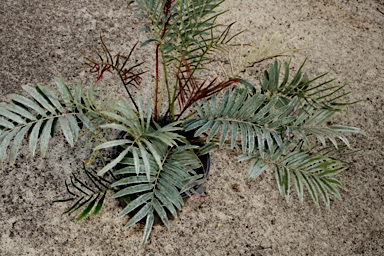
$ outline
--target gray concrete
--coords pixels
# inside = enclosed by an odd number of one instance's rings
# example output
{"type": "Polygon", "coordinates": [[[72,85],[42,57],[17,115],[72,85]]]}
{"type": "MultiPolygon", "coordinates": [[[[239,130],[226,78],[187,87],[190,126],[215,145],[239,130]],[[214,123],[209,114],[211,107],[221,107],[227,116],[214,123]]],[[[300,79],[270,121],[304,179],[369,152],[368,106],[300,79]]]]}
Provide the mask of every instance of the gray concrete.
{"type": "MultiPolygon", "coordinates": [[[[237,163],[233,154],[225,151],[214,153],[210,179],[207,186],[209,195],[186,206],[177,220],[173,221],[170,229],[160,226],[155,227],[147,246],[141,248],[142,226],[124,229],[127,219],[116,218],[120,209],[115,201],[108,200],[100,216],[77,223],[74,216],[60,215],[66,206],[50,202],[65,195],[64,179],[79,166],[86,153],[77,154],[58,138],[52,143],[52,149],[44,159],[28,157],[27,146],[22,149],[18,163],[13,166],[5,165],[0,171],[0,255],[8,256],[31,255],[384,255],[384,181],[383,177],[384,107],[384,4],[382,0],[353,1],[319,0],[246,0],[242,1],[228,0],[223,7],[231,10],[222,18],[224,22],[237,21],[236,27],[249,29],[242,38],[246,43],[256,36],[277,31],[298,36],[296,46],[310,45],[312,49],[297,53],[294,62],[296,66],[308,53],[310,57],[307,69],[315,75],[328,71],[342,83],[348,82],[353,93],[348,99],[364,101],[349,108],[349,112],[340,116],[339,123],[362,127],[367,132],[367,136],[353,136],[356,146],[366,150],[351,158],[354,164],[341,179],[350,191],[342,193],[343,201],[332,200],[331,210],[317,209],[309,199],[302,206],[294,195],[289,205],[279,194],[272,175],[266,173],[254,183],[247,183],[245,176],[247,165],[237,163]]],[[[136,34],[140,24],[123,0],[107,1],[51,1],[1,0],[0,8],[0,99],[5,100],[8,93],[21,92],[21,85],[50,84],[55,76],[61,76],[67,81],[74,82],[88,79],[82,56],[99,46],[99,33],[118,50],[125,51],[144,35],[136,34]]],[[[100,89],[115,91],[117,87],[106,80],[108,86],[100,89]]],[[[147,95],[147,89],[143,86],[142,95],[147,95]]]]}

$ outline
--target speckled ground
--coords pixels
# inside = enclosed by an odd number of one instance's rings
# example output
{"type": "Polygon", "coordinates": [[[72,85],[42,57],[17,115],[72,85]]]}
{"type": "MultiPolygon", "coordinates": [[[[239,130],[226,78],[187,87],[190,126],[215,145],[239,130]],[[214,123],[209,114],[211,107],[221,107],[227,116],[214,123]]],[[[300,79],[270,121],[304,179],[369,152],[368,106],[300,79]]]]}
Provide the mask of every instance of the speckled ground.
{"type": "MultiPolygon", "coordinates": [[[[177,220],[173,221],[170,229],[156,225],[146,248],[141,247],[142,227],[124,228],[127,219],[116,218],[120,209],[114,201],[108,200],[100,216],[95,219],[76,223],[73,216],[61,216],[66,205],[52,204],[52,200],[64,195],[63,180],[79,165],[81,157],[58,138],[45,158],[31,159],[24,148],[17,164],[0,169],[0,256],[36,255],[384,255],[384,142],[384,2],[380,0],[295,0],[229,0],[222,6],[230,11],[223,16],[224,22],[237,21],[236,27],[249,29],[243,38],[246,42],[254,37],[277,31],[298,36],[297,45],[311,45],[311,49],[296,55],[296,64],[309,54],[310,58],[307,69],[316,74],[328,71],[342,82],[348,82],[352,91],[351,100],[364,100],[339,118],[340,123],[363,127],[367,136],[355,136],[356,146],[366,150],[352,158],[354,166],[341,178],[350,191],[342,193],[343,201],[332,201],[331,210],[315,208],[310,201],[301,206],[295,198],[288,204],[279,195],[272,175],[265,174],[253,183],[247,183],[245,176],[247,165],[238,164],[230,152],[219,152],[212,155],[213,164],[208,185],[208,196],[186,206],[177,220]]],[[[21,92],[21,85],[50,84],[54,76],[61,76],[72,83],[85,78],[86,68],[82,65],[83,55],[98,47],[100,33],[119,50],[126,50],[142,37],[135,33],[140,24],[127,5],[127,1],[118,0],[104,1],[76,0],[46,1],[1,0],[0,8],[0,99],[5,100],[8,93],[21,92]]]]}

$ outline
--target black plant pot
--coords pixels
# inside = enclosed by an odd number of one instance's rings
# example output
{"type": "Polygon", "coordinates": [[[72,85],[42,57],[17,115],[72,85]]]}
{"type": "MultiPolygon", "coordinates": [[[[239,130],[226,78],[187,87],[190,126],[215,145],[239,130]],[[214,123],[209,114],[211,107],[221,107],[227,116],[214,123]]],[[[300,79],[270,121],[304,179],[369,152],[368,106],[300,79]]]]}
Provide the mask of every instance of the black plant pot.
{"type": "MultiPolygon", "coordinates": [[[[199,156],[199,158],[203,166],[195,170],[196,174],[203,174],[205,179],[207,179],[209,175],[211,161],[210,158],[210,153],[199,156]]],[[[139,194],[133,194],[129,196],[122,198],[118,198],[119,204],[121,207],[125,207],[131,201],[141,195],[139,194]]],[[[199,191],[199,194],[203,194],[205,191],[205,183],[194,186],[193,188],[195,191],[199,191]]],[[[124,150],[122,146],[113,148],[112,154],[112,158],[116,158],[118,154],[124,150]]],[[[184,132],[179,133],[184,136],[188,139],[192,139],[195,131],[190,131],[186,132],[182,131],[184,132]]],[[[155,211],[154,218],[154,224],[157,225],[163,223],[155,211]]],[[[186,203],[191,196],[186,193],[182,193],[181,196],[186,203]]],[[[166,213],[169,220],[173,220],[174,216],[165,208],[166,213]]],[[[120,139],[124,137],[125,133],[124,131],[121,131],[116,139],[120,139]]],[[[136,209],[131,212],[128,216],[134,216],[140,209],[136,209]]],[[[192,142],[192,144],[201,146],[205,144],[202,142],[192,142]]],[[[126,166],[119,164],[113,169],[117,170],[126,166]]],[[[116,175],[117,180],[122,178],[127,177],[127,175],[116,175]]],[[[118,187],[114,190],[117,192],[125,187],[118,187]]],[[[178,215],[180,211],[176,209],[178,215]]]]}

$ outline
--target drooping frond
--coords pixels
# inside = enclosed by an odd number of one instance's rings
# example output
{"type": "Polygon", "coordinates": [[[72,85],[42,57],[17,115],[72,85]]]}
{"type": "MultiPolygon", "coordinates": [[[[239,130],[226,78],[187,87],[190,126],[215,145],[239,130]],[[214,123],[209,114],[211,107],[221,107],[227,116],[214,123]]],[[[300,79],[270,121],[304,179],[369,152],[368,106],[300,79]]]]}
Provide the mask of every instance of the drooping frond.
{"type": "Polygon", "coordinates": [[[361,129],[355,127],[340,125],[330,125],[329,123],[333,117],[337,114],[337,111],[333,111],[328,109],[317,109],[317,110],[312,107],[304,107],[297,110],[293,111],[296,118],[295,122],[285,127],[289,137],[292,135],[296,135],[296,140],[300,140],[304,142],[304,144],[308,146],[308,148],[312,147],[310,137],[315,137],[325,148],[327,139],[333,144],[335,148],[339,148],[339,144],[338,140],[342,141],[350,149],[350,145],[349,141],[345,135],[347,133],[362,133],[361,129]]]}
{"type": "Polygon", "coordinates": [[[70,197],[66,199],[59,199],[52,202],[68,202],[70,201],[74,203],[64,212],[69,214],[74,212],[80,209],[80,208],[85,207],[76,220],[79,221],[81,220],[90,214],[91,219],[99,213],[102,208],[107,191],[111,189],[111,182],[103,178],[99,177],[92,171],[87,170],[84,165],[83,170],[85,176],[86,174],[86,181],[82,180],[78,176],[74,175],[70,178],[70,185],[65,180],[65,185],[68,193],[70,197]]]}
{"type": "Polygon", "coordinates": [[[128,198],[129,204],[120,212],[119,216],[124,216],[128,214],[132,217],[126,226],[129,227],[144,219],[146,224],[144,230],[143,243],[146,243],[154,222],[154,216],[158,216],[165,226],[170,227],[169,218],[176,217],[178,212],[185,203],[181,194],[181,189],[185,187],[186,182],[190,182],[199,179],[202,175],[196,175],[194,170],[200,167],[200,163],[193,150],[196,146],[179,146],[177,147],[164,147],[157,152],[161,155],[161,166],[158,166],[155,159],[150,155],[148,156],[150,176],[149,180],[147,177],[148,170],[141,158],[138,163],[134,155],[129,155],[120,162],[120,169],[116,170],[114,174],[118,177],[122,177],[117,181],[111,185],[120,190],[112,196],[115,198],[128,198]],[[139,173],[136,172],[139,165],[139,173]]]}
{"type": "Polygon", "coordinates": [[[195,104],[196,109],[198,113],[198,118],[192,118],[184,122],[183,126],[187,131],[196,129],[195,138],[205,133],[207,134],[206,142],[214,141],[218,143],[221,147],[225,144],[233,148],[240,144],[243,152],[252,152],[258,148],[262,151],[265,146],[265,142],[269,148],[276,144],[282,147],[285,134],[282,131],[282,127],[293,121],[296,117],[288,116],[297,103],[297,98],[295,98],[288,104],[282,107],[276,107],[277,99],[268,102],[267,96],[257,93],[251,96],[247,90],[236,88],[234,91],[226,90],[220,103],[214,94],[209,102],[205,98],[201,105],[195,104]],[[240,141],[238,141],[238,134],[240,134],[240,141]]]}
{"type": "Polygon", "coordinates": [[[303,202],[304,194],[304,189],[306,187],[314,202],[318,205],[320,194],[328,208],[330,205],[330,196],[333,195],[339,199],[342,199],[338,190],[340,188],[345,190],[345,187],[333,176],[345,170],[348,167],[340,161],[327,156],[321,155],[320,153],[301,150],[295,150],[287,153],[283,153],[282,149],[276,148],[271,152],[265,152],[252,155],[241,155],[238,161],[252,160],[248,174],[249,180],[254,180],[267,169],[273,169],[280,193],[288,200],[290,196],[293,183],[300,202],[303,202]]]}
{"type": "Polygon", "coordinates": [[[5,158],[7,149],[9,146],[9,163],[14,163],[21,143],[24,137],[28,137],[30,154],[34,156],[36,152],[38,143],[40,143],[40,152],[43,157],[45,155],[51,137],[55,136],[58,126],[71,147],[78,138],[81,127],[85,127],[95,133],[95,128],[92,122],[93,119],[98,117],[91,93],[84,94],[82,91],[82,85],[78,84],[73,94],[62,80],[57,79],[56,82],[59,96],[56,96],[56,92],[48,87],[44,86],[38,86],[34,87],[24,86],[23,89],[29,97],[18,94],[10,94],[11,103],[0,102],[0,166],[5,158]]]}

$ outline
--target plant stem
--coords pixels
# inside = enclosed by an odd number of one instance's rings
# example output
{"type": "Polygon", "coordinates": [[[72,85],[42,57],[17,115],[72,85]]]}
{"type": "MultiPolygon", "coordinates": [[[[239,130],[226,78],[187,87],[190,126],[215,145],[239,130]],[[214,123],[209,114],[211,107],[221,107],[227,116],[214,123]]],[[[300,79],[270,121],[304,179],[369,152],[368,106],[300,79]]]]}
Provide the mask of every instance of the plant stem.
{"type": "Polygon", "coordinates": [[[154,120],[157,121],[158,119],[158,102],[159,78],[159,53],[160,43],[157,43],[156,50],[156,61],[155,59],[156,64],[156,68],[155,75],[156,73],[155,82],[155,91],[154,108],[154,120]]]}
{"type": "Polygon", "coordinates": [[[164,55],[164,53],[165,52],[161,51],[161,55],[163,68],[164,82],[167,90],[168,102],[168,108],[167,112],[164,116],[164,117],[168,115],[167,114],[168,112],[170,117],[173,121],[174,119],[174,108],[172,103],[171,102],[171,93],[169,85],[168,77],[168,73],[164,55]]]}
{"type": "Polygon", "coordinates": [[[125,89],[129,96],[132,102],[133,103],[136,110],[137,111],[139,111],[138,107],[133,98],[133,97],[129,91],[126,84],[125,83],[123,78],[121,76],[120,78],[122,79],[124,87],[125,87],[125,89]]]}
{"type": "Polygon", "coordinates": [[[162,43],[161,41],[164,39],[167,29],[168,24],[171,17],[172,16],[169,16],[164,24],[161,36],[160,37],[160,41],[157,42],[156,49],[156,61],[155,59],[156,65],[156,69],[155,86],[154,113],[154,120],[157,121],[158,119],[159,112],[158,109],[158,103],[159,83],[159,54],[160,46],[162,43]]]}

